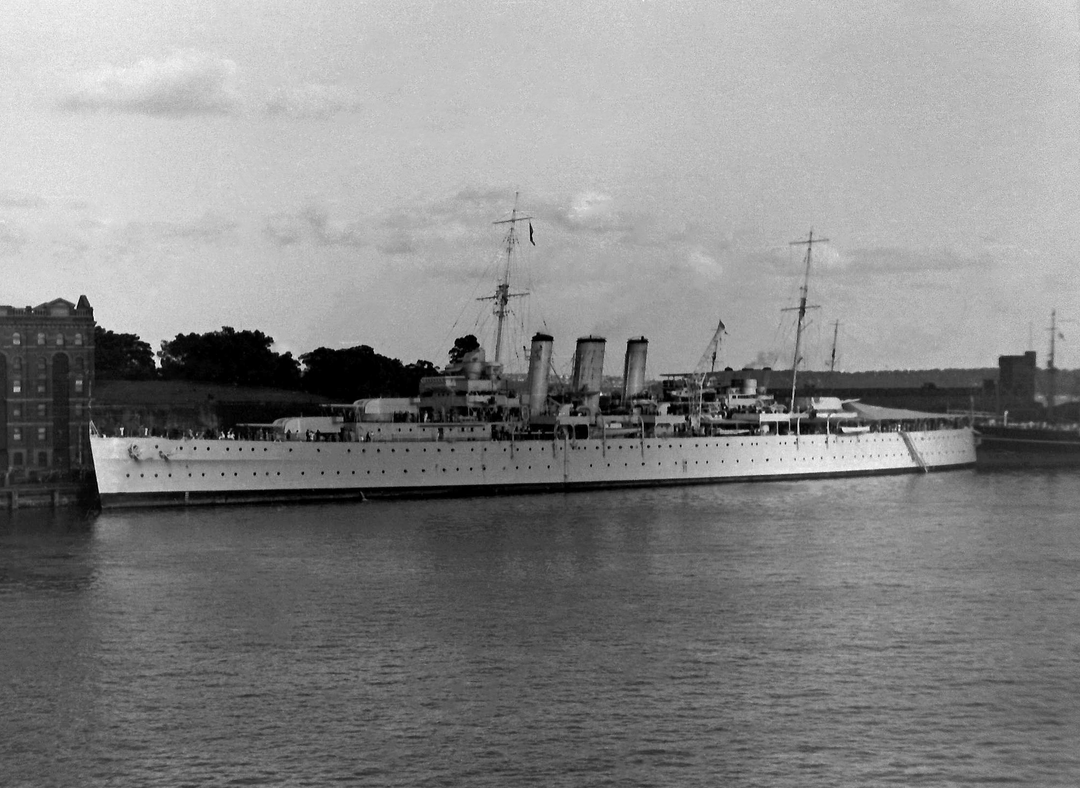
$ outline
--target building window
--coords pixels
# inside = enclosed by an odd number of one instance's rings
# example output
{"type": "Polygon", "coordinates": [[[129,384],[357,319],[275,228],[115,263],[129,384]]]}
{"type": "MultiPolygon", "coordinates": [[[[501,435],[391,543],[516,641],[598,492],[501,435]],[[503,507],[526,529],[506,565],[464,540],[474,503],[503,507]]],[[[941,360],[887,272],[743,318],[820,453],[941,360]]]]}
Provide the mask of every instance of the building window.
{"type": "Polygon", "coordinates": [[[12,441],[22,441],[22,429],[19,427],[14,427],[12,431],[12,441]]]}
{"type": "Polygon", "coordinates": [[[82,403],[75,403],[74,408],[74,414],[77,419],[82,417],[83,413],[83,407],[82,403]]]}
{"type": "Polygon", "coordinates": [[[48,452],[38,452],[38,465],[41,467],[48,467],[49,463],[48,452]]]}
{"type": "Polygon", "coordinates": [[[83,343],[83,337],[82,333],[76,333],[74,336],[74,344],[77,346],[81,346],[83,343]]]}
{"type": "Polygon", "coordinates": [[[37,360],[37,367],[40,372],[46,370],[46,359],[43,357],[39,357],[37,360]]]}
{"type": "Polygon", "coordinates": [[[22,452],[13,452],[12,463],[15,466],[21,466],[24,464],[22,452]]]}
{"type": "Polygon", "coordinates": [[[17,371],[21,371],[22,367],[22,361],[21,357],[17,356],[13,360],[13,369],[17,371]]]}
{"type": "Polygon", "coordinates": [[[55,343],[58,346],[64,346],[64,335],[61,333],[57,333],[55,343]]]}
{"type": "Polygon", "coordinates": [[[12,406],[12,420],[18,420],[22,418],[21,406],[17,405],[12,406]]]}
{"type": "Polygon", "coordinates": [[[21,393],[21,379],[15,377],[12,382],[12,389],[13,393],[17,394],[21,393]]]}
{"type": "Polygon", "coordinates": [[[82,377],[76,377],[74,383],[74,389],[76,393],[82,393],[84,384],[82,377]]]}
{"type": "Polygon", "coordinates": [[[47,394],[47,384],[45,379],[40,379],[37,383],[36,389],[37,393],[42,394],[47,394]]]}
{"type": "Polygon", "coordinates": [[[42,346],[46,344],[46,334],[42,332],[37,334],[37,344],[42,346]]]}
{"type": "Polygon", "coordinates": [[[37,416],[39,419],[43,419],[47,417],[47,407],[45,403],[38,403],[37,408],[37,416]]]}
{"type": "Polygon", "coordinates": [[[37,427],[37,435],[38,441],[45,441],[47,438],[47,427],[37,427]]]}
{"type": "Polygon", "coordinates": [[[16,346],[21,345],[21,334],[18,332],[14,332],[12,336],[12,344],[16,346]]]}

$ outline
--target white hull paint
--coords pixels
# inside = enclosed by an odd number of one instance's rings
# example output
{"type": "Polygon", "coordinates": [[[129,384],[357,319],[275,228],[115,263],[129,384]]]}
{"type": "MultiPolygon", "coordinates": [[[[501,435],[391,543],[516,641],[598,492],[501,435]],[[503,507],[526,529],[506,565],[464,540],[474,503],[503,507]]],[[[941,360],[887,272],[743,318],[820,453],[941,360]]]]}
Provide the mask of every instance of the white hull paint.
{"type": "Polygon", "coordinates": [[[975,464],[974,432],[967,427],[905,432],[890,431],[845,435],[828,434],[658,438],[571,439],[507,441],[317,442],[94,437],[90,439],[102,507],[113,507],[317,499],[395,497],[567,490],[902,473],[967,467],[975,464]]]}

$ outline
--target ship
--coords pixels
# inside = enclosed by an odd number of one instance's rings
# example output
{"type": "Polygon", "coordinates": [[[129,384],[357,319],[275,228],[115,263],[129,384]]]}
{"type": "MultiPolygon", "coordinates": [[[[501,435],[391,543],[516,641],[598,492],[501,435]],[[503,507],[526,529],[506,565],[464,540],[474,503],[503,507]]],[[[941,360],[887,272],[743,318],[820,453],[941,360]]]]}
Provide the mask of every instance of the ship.
{"type": "MultiPolygon", "coordinates": [[[[489,361],[483,347],[466,348],[439,374],[422,379],[416,397],[366,399],[328,406],[322,415],[239,426],[233,439],[167,438],[150,435],[104,435],[91,428],[90,442],[101,508],[323,500],[366,500],[384,498],[550,492],[926,472],[974,466],[974,433],[964,417],[882,408],[830,398],[797,398],[795,385],[814,243],[812,230],[806,244],[806,271],[800,293],[790,401],[778,402],[762,380],[747,373],[716,373],[714,369],[666,376],[658,393],[647,382],[648,339],[634,336],[626,341],[621,392],[602,393],[606,337],[588,336],[577,339],[571,380],[559,390],[549,381],[554,341],[552,334],[537,332],[532,337],[524,391],[511,385],[502,362],[504,321],[510,312],[510,274],[519,223],[532,220],[514,204],[505,239],[506,265],[492,299],[497,322],[494,359],[489,361]]],[[[725,329],[721,321],[707,352],[713,362],[725,329]]]]}
{"type": "MultiPolygon", "coordinates": [[[[1057,368],[1055,362],[1056,340],[1063,337],[1058,330],[1056,309],[1051,311],[1049,352],[1046,371],[1045,412],[1036,420],[1010,418],[1009,411],[975,420],[977,462],[980,468],[1036,468],[1070,466],[1080,466],[1080,424],[1073,421],[1064,421],[1056,419],[1057,391],[1057,368]]],[[[1034,373],[1034,353],[1030,352],[1032,373],[1034,373]]]]}
{"type": "Polygon", "coordinates": [[[1033,467],[1080,466],[1080,425],[1052,423],[1013,423],[988,421],[976,424],[977,460],[979,467],[1033,467]]]}

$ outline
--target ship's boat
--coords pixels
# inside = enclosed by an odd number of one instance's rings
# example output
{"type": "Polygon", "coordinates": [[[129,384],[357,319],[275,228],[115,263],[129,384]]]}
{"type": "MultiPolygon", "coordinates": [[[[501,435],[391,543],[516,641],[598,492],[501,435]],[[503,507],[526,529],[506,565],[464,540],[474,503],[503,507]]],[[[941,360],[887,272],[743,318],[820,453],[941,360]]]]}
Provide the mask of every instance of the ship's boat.
{"type": "MultiPolygon", "coordinates": [[[[756,379],[741,378],[706,393],[701,373],[667,377],[658,397],[646,386],[647,339],[638,336],[627,341],[622,392],[610,398],[600,396],[606,339],[593,336],[578,338],[571,384],[564,391],[552,391],[548,380],[554,337],[541,332],[533,336],[525,391],[518,391],[505,380],[500,352],[509,292],[509,264],[493,298],[498,319],[495,360],[489,361],[482,347],[466,353],[437,376],[424,378],[415,397],[370,399],[328,406],[324,415],[242,427],[236,439],[169,439],[151,436],[107,436],[91,430],[90,442],[102,507],[497,493],[653,486],[915,472],[968,467],[975,463],[974,433],[962,417],[876,408],[852,402],[791,400],[794,406],[780,404],[756,379]]],[[[529,219],[514,210],[505,242],[509,258],[516,245],[516,223],[529,219]]],[[[722,321],[712,343],[712,361],[724,328],[722,321]]],[[[800,304],[800,330],[805,309],[805,283],[800,304]]]]}

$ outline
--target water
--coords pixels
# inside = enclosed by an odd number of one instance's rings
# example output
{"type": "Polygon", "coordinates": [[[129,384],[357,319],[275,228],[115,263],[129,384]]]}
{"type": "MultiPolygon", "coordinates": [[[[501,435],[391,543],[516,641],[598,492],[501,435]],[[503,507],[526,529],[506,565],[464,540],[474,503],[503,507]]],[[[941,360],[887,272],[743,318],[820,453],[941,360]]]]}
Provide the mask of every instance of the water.
{"type": "Polygon", "coordinates": [[[106,513],[89,519],[70,513],[18,511],[0,521],[0,779],[7,786],[203,785],[550,786],[1076,785],[1080,777],[1080,472],[964,473],[486,499],[106,513]]]}

